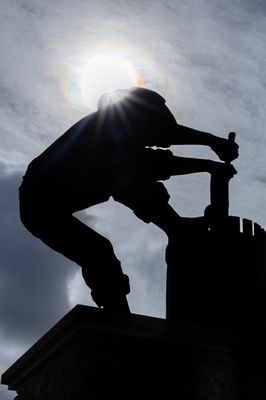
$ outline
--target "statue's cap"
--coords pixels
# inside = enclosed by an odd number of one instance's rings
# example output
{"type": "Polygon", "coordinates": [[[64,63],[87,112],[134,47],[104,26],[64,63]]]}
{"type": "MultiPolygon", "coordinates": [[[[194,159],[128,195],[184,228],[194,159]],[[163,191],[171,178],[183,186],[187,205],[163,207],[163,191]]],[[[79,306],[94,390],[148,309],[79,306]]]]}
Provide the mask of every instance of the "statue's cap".
{"type": "Polygon", "coordinates": [[[134,106],[152,108],[156,108],[161,107],[165,105],[165,99],[155,91],[146,88],[140,87],[133,87],[129,89],[120,89],[110,92],[103,94],[100,98],[97,105],[98,110],[113,105],[119,107],[119,106],[130,102],[134,106]]]}

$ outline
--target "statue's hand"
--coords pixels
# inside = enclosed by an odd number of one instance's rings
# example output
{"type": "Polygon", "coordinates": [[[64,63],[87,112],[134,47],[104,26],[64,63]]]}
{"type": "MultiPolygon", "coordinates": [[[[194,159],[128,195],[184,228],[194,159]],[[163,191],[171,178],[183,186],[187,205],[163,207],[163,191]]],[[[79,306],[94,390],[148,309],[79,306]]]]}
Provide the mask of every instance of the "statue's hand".
{"type": "Polygon", "coordinates": [[[238,157],[238,150],[239,148],[238,144],[231,140],[226,139],[222,138],[217,138],[217,140],[210,146],[211,148],[217,155],[220,159],[221,160],[225,162],[230,162],[238,157]]]}
{"type": "Polygon", "coordinates": [[[230,180],[237,172],[233,165],[220,162],[212,161],[210,161],[210,167],[208,172],[212,175],[218,175],[222,176],[227,179],[230,180]]]}

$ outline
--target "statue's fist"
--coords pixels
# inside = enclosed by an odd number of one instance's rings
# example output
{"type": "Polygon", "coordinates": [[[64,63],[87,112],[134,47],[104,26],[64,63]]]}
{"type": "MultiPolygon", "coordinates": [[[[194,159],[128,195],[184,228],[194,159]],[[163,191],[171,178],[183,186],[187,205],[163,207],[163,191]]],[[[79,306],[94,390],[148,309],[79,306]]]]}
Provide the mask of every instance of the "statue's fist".
{"type": "Polygon", "coordinates": [[[220,159],[221,160],[225,162],[230,162],[238,157],[239,153],[238,152],[239,147],[237,143],[230,139],[230,135],[229,134],[229,139],[219,138],[211,145],[211,149],[215,152],[220,159]]]}
{"type": "Polygon", "coordinates": [[[222,176],[226,179],[230,180],[237,172],[233,165],[220,162],[211,161],[210,171],[209,169],[209,171],[211,175],[218,175],[222,176]]]}

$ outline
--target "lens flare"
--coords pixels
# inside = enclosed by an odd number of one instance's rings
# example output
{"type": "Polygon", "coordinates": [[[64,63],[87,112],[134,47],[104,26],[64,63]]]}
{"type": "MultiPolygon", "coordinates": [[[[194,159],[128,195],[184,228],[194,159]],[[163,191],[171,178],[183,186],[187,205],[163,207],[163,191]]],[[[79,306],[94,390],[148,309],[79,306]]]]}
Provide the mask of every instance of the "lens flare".
{"type": "Polygon", "coordinates": [[[105,93],[111,92],[118,89],[127,89],[134,86],[146,87],[160,92],[161,88],[165,87],[165,83],[158,68],[157,64],[150,59],[147,54],[129,45],[125,48],[118,48],[108,43],[98,43],[96,48],[91,49],[91,57],[87,58],[84,53],[67,60],[62,60],[62,67],[60,85],[60,90],[64,106],[68,108],[70,114],[74,116],[90,111],[96,110],[99,98],[105,93]]]}
{"type": "Polygon", "coordinates": [[[90,59],[81,71],[80,76],[80,86],[81,98],[84,105],[92,108],[96,108],[98,100],[103,93],[109,92],[121,88],[126,89],[137,85],[138,81],[136,72],[133,66],[126,60],[121,57],[107,55],[100,56],[96,56],[90,59]]]}

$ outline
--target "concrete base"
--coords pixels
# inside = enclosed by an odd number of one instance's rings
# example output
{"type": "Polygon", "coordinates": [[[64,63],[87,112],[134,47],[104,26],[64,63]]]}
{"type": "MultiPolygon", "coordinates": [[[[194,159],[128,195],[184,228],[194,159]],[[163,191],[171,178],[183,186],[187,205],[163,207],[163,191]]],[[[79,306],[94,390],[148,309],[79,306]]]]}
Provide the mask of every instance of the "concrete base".
{"type": "Polygon", "coordinates": [[[19,400],[91,400],[111,398],[118,399],[145,399],[168,398],[187,400],[266,399],[266,355],[265,330],[261,327],[257,330],[244,328],[234,329],[187,324],[173,324],[166,320],[136,315],[124,319],[108,315],[101,309],[78,305],[59,322],[2,375],[2,383],[8,385],[9,389],[17,391],[19,400]]]}

